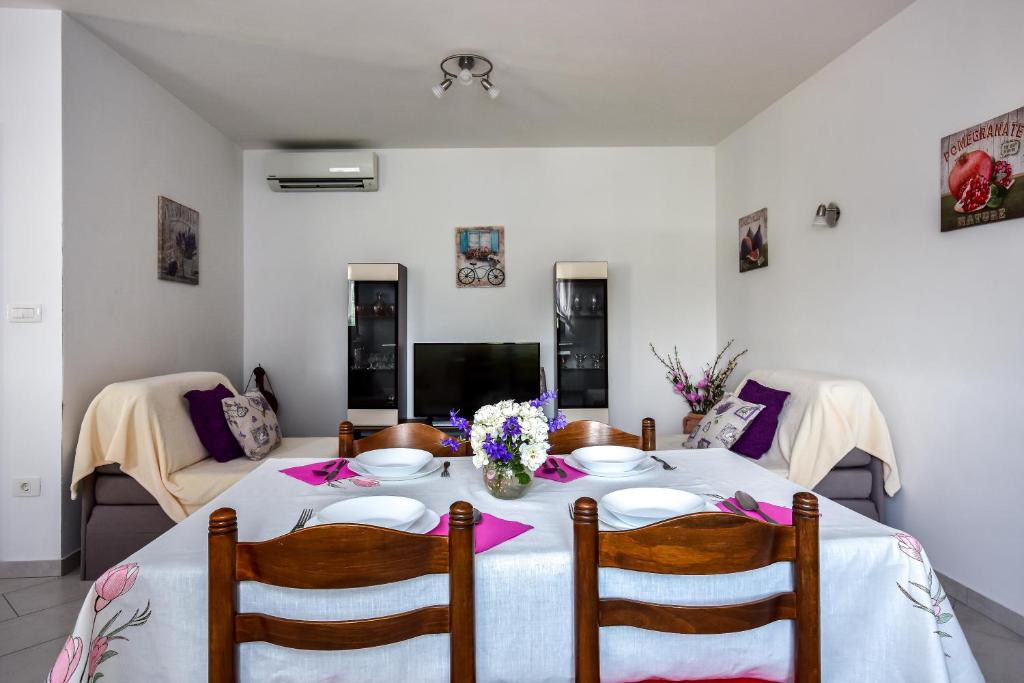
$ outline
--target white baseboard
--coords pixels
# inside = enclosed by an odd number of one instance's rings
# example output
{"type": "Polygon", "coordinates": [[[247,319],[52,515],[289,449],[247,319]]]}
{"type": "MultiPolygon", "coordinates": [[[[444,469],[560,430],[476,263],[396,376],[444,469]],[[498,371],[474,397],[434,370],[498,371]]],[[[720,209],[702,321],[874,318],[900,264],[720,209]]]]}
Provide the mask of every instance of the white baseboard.
{"type": "Polygon", "coordinates": [[[948,597],[964,604],[999,624],[1024,637],[1024,616],[979,593],[959,582],[937,571],[936,575],[939,579],[948,597]]]}
{"type": "Polygon", "coordinates": [[[0,579],[30,577],[55,577],[64,575],[79,567],[80,551],[76,550],[66,557],[60,559],[25,561],[6,561],[0,562],[0,579]]]}

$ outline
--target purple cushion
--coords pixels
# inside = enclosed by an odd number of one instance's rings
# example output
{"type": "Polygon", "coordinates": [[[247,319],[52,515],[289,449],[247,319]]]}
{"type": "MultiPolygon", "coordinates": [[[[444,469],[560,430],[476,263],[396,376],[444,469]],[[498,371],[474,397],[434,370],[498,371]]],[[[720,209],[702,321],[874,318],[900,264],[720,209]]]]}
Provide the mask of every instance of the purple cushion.
{"type": "Polygon", "coordinates": [[[225,418],[221,401],[226,398],[231,398],[235,395],[221,383],[214,388],[207,390],[191,390],[183,396],[189,403],[190,416],[198,437],[210,456],[219,462],[225,462],[245,455],[231,431],[225,418]]]}
{"type": "Polygon", "coordinates": [[[750,379],[743,387],[739,394],[740,399],[765,406],[747,429],[731,448],[733,452],[758,460],[771,448],[778,425],[779,417],[789,393],[764,386],[750,379]]]}

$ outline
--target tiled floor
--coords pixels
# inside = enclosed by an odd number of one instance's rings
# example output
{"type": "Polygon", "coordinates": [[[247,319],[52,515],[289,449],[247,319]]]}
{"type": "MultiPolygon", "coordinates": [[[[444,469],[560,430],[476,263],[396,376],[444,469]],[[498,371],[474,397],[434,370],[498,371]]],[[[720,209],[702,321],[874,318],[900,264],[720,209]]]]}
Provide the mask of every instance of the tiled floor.
{"type": "MultiPolygon", "coordinates": [[[[0,680],[4,683],[38,683],[44,679],[60,647],[73,626],[91,583],[79,581],[76,573],[60,578],[0,579],[0,680]]],[[[955,610],[988,683],[1021,683],[1024,679],[1024,638],[990,620],[964,604],[954,601],[955,610]]]]}

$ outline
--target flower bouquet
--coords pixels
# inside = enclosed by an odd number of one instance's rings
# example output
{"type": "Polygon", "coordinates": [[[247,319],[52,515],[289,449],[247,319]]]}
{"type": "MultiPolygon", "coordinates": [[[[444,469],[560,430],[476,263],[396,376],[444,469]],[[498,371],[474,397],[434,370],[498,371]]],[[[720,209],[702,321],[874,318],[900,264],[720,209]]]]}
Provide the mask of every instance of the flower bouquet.
{"type": "MultiPolygon", "coordinates": [[[[720,370],[719,365],[734,342],[730,340],[718,354],[713,363],[706,365],[700,377],[696,380],[687,373],[680,360],[677,348],[673,348],[673,356],[660,356],[652,343],[650,347],[655,357],[667,369],[666,378],[673,386],[673,391],[684,398],[688,403],[692,416],[703,416],[724,396],[727,381],[736,368],[740,357],[747,353],[746,349],[732,356],[720,370]]],[[[688,430],[684,419],[684,433],[692,432],[692,427],[688,430]]],[[[699,417],[694,420],[688,416],[693,423],[699,422],[699,417]]]]}
{"type": "Polygon", "coordinates": [[[544,405],[555,399],[556,392],[545,392],[539,397],[527,402],[504,401],[478,408],[471,422],[453,410],[450,414],[452,425],[460,431],[456,437],[443,439],[443,444],[457,452],[461,443],[469,442],[472,450],[474,466],[483,469],[483,479],[488,490],[494,497],[509,499],[521,497],[532,482],[532,474],[547,460],[549,447],[548,434],[564,428],[568,421],[561,411],[549,421],[543,410],[544,405]]]}

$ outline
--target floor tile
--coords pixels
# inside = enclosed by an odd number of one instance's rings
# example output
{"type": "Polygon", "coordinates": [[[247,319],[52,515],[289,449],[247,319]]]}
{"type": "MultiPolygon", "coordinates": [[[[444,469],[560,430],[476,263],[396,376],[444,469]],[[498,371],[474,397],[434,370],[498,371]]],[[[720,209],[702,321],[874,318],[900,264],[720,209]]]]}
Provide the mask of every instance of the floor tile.
{"type": "Polygon", "coordinates": [[[16,617],[17,614],[2,595],[0,595],[0,622],[16,617]]]}
{"type": "Polygon", "coordinates": [[[23,578],[8,578],[0,579],[0,594],[1,594],[50,581],[54,581],[58,577],[27,577],[23,578]]]}
{"type": "Polygon", "coordinates": [[[21,617],[0,622],[0,655],[5,655],[58,638],[66,638],[73,627],[82,606],[81,602],[70,602],[21,617]]]}
{"type": "Polygon", "coordinates": [[[0,679],[6,683],[37,683],[44,680],[66,638],[58,638],[20,651],[15,653],[0,657],[0,679]]]}
{"type": "Polygon", "coordinates": [[[92,581],[82,581],[77,573],[72,573],[55,580],[7,592],[4,596],[18,615],[23,616],[55,606],[74,601],[80,603],[85,597],[92,585],[92,581]]]}
{"type": "Polygon", "coordinates": [[[960,602],[955,602],[954,609],[958,620],[964,630],[985,634],[1019,642],[1024,646],[1024,638],[1007,628],[985,616],[976,610],[960,602]]]}
{"type": "Polygon", "coordinates": [[[1024,641],[1006,639],[975,630],[966,630],[965,634],[987,683],[1020,683],[1024,666],[1024,641]]]}

